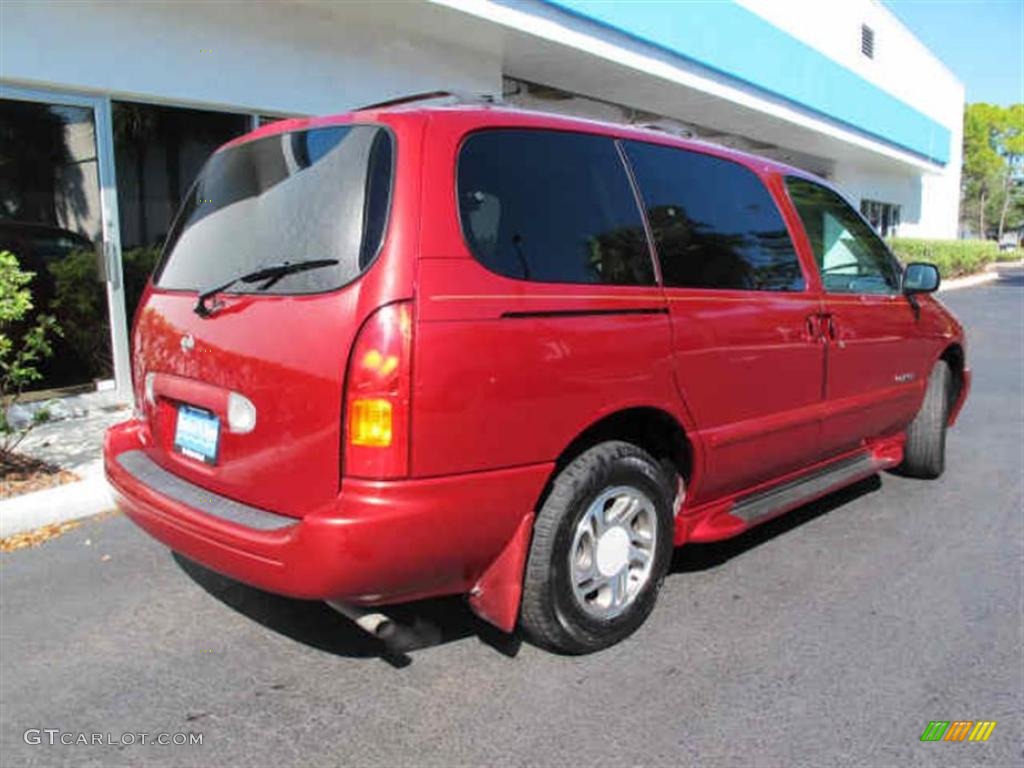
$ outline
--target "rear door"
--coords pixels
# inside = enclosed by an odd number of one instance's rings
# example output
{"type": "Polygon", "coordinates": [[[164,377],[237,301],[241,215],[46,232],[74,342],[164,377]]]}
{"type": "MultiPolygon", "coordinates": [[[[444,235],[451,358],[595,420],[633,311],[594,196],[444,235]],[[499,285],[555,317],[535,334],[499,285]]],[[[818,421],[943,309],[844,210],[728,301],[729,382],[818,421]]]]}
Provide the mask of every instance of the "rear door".
{"type": "Polygon", "coordinates": [[[425,361],[415,366],[413,473],[430,476],[553,461],[573,438],[603,417],[630,408],[670,403],[675,395],[671,367],[670,329],[640,211],[620,151],[610,136],[547,129],[528,116],[499,113],[485,117],[496,124],[435,122],[424,176],[435,181],[428,189],[418,287],[420,302],[414,359],[425,361]]]}
{"type": "Polygon", "coordinates": [[[903,429],[915,415],[921,401],[930,352],[929,343],[919,331],[916,308],[900,291],[900,266],[867,223],[840,195],[824,186],[802,178],[790,177],[785,181],[790,196],[802,220],[823,286],[823,331],[827,337],[826,411],[822,426],[822,451],[832,454],[859,447],[864,440],[889,434],[903,429]]]}
{"type": "Polygon", "coordinates": [[[672,323],[676,380],[705,444],[707,459],[703,483],[694,501],[705,500],[768,480],[811,463],[818,454],[818,408],[822,397],[824,352],[814,328],[820,306],[818,296],[809,289],[786,224],[771,194],[754,171],[728,159],[667,146],[637,142],[624,142],[646,209],[657,251],[672,323]]]}
{"type": "Polygon", "coordinates": [[[276,134],[225,147],[210,159],[191,191],[169,235],[164,256],[138,315],[134,336],[134,371],[137,393],[154,438],[147,450],[154,460],[172,472],[214,492],[260,507],[300,515],[330,501],[339,492],[342,392],[348,351],[361,322],[382,300],[360,277],[376,262],[384,237],[392,191],[395,142],[390,130],[377,126],[344,124],[276,134]],[[337,262],[273,279],[236,283],[208,299],[209,316],[197,310],[197,293],[269,265],[310,260],[337,262]]]}

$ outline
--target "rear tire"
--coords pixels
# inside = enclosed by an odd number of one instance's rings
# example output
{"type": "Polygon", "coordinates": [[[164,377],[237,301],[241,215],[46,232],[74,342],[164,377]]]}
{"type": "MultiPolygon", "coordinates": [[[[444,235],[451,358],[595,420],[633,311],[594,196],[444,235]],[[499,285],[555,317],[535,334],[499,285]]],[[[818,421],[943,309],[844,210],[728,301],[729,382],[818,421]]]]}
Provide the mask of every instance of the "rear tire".
{"type": "Polygon", "coordinates": [[[671,559],[675,525],[672,513],[673,486],[658,463],[638,446],[618,441],[600,443],[579,456],[558,474],[536,518],[524,579],[520,625],[530,639],[547,649],[570,654],[589,653],[611,645],[631,635],[650,614],[671,559]]]}
{"type": "Polygon", "coordinates": [[[952,373],[948,363],[941,359],[935,365],[930,375],[926,392],[920,411],[908,428],[904,459],[900,469],[906,476],[929,479],[937,478],[944,472],[946,435],[952,386],[952,373]]]}

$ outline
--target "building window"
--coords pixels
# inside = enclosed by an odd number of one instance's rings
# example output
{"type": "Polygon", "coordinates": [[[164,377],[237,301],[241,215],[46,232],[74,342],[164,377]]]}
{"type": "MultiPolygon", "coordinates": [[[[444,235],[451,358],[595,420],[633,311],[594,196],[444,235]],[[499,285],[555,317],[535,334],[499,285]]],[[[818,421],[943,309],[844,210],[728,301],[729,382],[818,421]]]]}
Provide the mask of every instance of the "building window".
{"type": "Polygon", "coordinates": [[[861,212],[880,236],[885,237],[892,237],[897,235],[900,222],[900,205],[864,199],[861,202],[861,212]]]}
{"type": "Polygon", "coordinates": [[[874,30],[866,25],[861,25],[861,50],[862,54],[869,58],[874,58],[874,30]]]}
{"type": "Polygon", "coordinates": [[[42,397],[93,389],[97,382],[113,378],[113,365],[106,291],[100,274],[99,249],[102,237],[101,204],[95,119],[92,108],[40,102],[0,99],[0,250],[12,251],[22,269],[31,273],[30,289],[33,305],[27,319],[2,329],[18,343],[30,330],[37,312],[54,315],[63,335],[51,339],[53,355],[35,365],[42,378],[30,384],[29,389],[48,391],[42,397]]]}

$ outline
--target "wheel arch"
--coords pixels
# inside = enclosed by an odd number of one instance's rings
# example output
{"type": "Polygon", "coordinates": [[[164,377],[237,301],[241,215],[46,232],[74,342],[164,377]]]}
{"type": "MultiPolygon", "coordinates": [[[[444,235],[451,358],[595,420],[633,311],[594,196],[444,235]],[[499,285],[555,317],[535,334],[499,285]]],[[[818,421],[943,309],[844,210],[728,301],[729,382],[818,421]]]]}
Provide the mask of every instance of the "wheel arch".
{"type": "MultiPolygon", "coordinates": [[[[609,440],[620,440],[634,444],[651,454],[659,462],[669,462],[673,471],[689,485],[699,458],[698,450],[677,418],[664,409],[648,406],[623,407],[589,424],[571,439],[557,458],[533,510],[541,509],[559,473],[578,456],[594,445],[609,440]]],[[[512,631],[518,618],[526,560],[531,546],[535,514],[532,510],[522,520],[519,527],[502,552],[483,573],[469,595],[469,605],[477,615],[505,631],[512,631]]]]}
{"type": "Polygon", "coordinates": [[[962,344],[957,341],[945,347],[938,359],[944,361],[949,365],[953,379],[953,386],[950,393],[948,406],[952,414],[955,404],[960,401],[965,385],[965,354],[962,344]]]}
{"type": "Polygon", "coordinates": [[[698,450],[682,423],[672,414],[661,408],[650,406],[635,406],[621,409],[605,415],[582,430],[569,442],[557,458],[551,477],[541,496],[541,504],[547,495],[551,483],[561,470],[587,449],[599,443],[610,440],[621,440],[635,445],[644,450],[689,486],[697,466],[698,450]]]}

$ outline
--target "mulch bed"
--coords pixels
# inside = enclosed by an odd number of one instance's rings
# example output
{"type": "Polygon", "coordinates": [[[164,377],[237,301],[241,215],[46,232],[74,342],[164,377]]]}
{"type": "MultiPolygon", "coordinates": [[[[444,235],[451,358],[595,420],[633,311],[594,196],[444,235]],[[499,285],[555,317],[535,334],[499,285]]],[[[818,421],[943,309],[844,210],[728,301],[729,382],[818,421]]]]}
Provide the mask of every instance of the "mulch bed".
{"type": "Polygon", "coordinates": [[[47,525],[34,530],[14,535],[0,540],[0,552],[6,553],[29,547],[36,547],[80,525],[79,520],[47,525]]]}
{"type": "Polygon", "coordinates": [[[40,460],[18,454],[0,454],[0,500],[23,494],[80,480],[79,476],[70,471],[40,460]]]}

